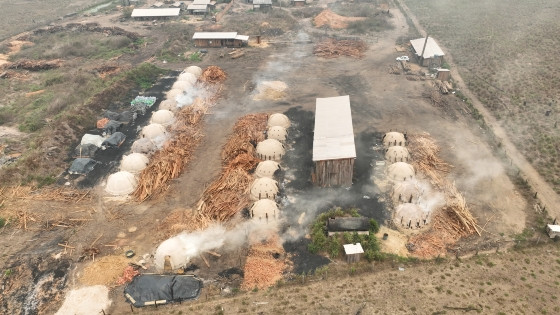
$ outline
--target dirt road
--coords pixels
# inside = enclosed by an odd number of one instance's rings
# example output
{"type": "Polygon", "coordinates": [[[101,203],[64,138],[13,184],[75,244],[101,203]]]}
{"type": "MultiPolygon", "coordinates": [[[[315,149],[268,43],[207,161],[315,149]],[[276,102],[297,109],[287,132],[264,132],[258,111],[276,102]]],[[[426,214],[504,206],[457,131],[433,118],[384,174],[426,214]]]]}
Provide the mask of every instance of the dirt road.
{"type": "MultiPolygon", "coordinates": [[[[460,90],[472,103],[477,110],[482,114],[487,125],[493,133],[498,143],[501,143],[501,148],[509,158],[514,165],[521,171],[521,173],[528,183],[537,194],[540,205],[545,207],[549,215],[553,218],[560,218],[560,210],[557,206],[560,202],[560,197],[544,179],[540,175],[518,150],[509,138],[505,130],[490,112],[467,87],[460,75],[459,70],[453,61],[452,55],[444,47],[440,47],[445,51],[447,63],[451,66],[451,74],[460,90]]],[[[402,0],[395,0],[403,8],[404,12],[410,19],[420,34],[428,34],[420,24],[418,20],[402,0]]]]}

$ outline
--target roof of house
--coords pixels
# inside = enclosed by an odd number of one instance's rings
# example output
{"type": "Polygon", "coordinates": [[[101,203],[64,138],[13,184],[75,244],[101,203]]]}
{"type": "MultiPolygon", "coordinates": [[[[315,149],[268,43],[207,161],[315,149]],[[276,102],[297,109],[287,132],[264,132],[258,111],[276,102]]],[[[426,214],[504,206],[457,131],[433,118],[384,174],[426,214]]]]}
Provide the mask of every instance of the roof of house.
{"type": "Polygon", "coordinates": [[[249,40],[249,36],[243,35],[237,35],[237,32],[195,32],[192,38],[193,39],[235,39],[245,41],[249,40]]]}
{"type": "Polygon", "coordinates": [[[445,55],[444,54],[444,53],[432,37],[428,37],[428,41],[424,38],[415,39],[410,41],[415,51],[417,56],[421,55],[424,47],[424,43],[426,42],[426,46],[424,50],[424,54],[423,57],[426,58],[431,58],[436,55],[441,56],[445,55]]]}
{"type": "Polygon", "coordinates": [[[211,2],[210,0],[195,0],[191,3],[194,4],[198,5],[200,4],[204,4],[208,5],[212,3],[211,2]]]}
{"type": "Polygon", "coordinates": [[[164,8],[160,9],[134,9],[131,15],[131,17],[160,17],[179,16],[180,12],[180,8],[164,8]]]}
{"type": "Polygon", "coordinates": [[[253,4],[256,5],[272,5],[272,0],[253,0],[253,4]]]}
{"type": "Polygon", "coordinates": [[[316,99],[315,125],[313,147],[313,161],[329,160],[347,158],[355,158],[356,154],[349,96],[342,96],[316,99]]]}
{"type": "Polygon", "coordinates": [[[207,10],[208,5],[206,4],[191,4],[187,6],[187,10],[207,10]]]}
{"type": "Polygon", "coordinates": [[[357,254],[365,253],[360,243],[355,243],[357,244],[344,244],[343,247],[346,255],[357,254]]]}
{"type": "Polygon", "coordinates": [[[330,232],[344,232],[349,231],[347,232],[360,231],[368,231],[370,227],[370,219],[365,217],[336,217],[334,218],[329,218],[327,221],[327,230],[330,232]]]}
{"type": "Polygon", "coordinates": [[[556,232],[560,232],[560,225],[547,225],[547,226],[551,231],[556,232]]]}

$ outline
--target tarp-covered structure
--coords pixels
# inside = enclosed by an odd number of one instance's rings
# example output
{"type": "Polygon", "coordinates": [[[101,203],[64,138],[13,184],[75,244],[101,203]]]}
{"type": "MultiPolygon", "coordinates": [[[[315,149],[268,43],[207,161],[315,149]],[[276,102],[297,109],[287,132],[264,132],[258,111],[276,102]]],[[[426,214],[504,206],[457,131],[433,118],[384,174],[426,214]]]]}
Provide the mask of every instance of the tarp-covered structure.
{"type": "Polygon", "coordinates": [[[191,275],[168,275],[144,274],[135,277],[124,289],[124,294],[127,300],[136,307],[151,306],[196,299],[199,297],[203,284],[201,280],[191,275]]]}
{"type": "Polygon", "coordinates": [[[95,144],[87,143],[85,144],[81,144],[77,146],[74,150],[73,155],[73,157],[78,158],[89,158],[93,157],[98,149],[98,148],[95,144]]]}
{"type": "Polygon", "coordinates": [[[92,171],[97,164],[99,164],[99,162],[94,160],[90,158],[76,158],[72,163],[68,170],[68,173],[72,174],[76,174],[85,175],[92,171]]]}
{"type": "Polygon", "coordinates": [[[315,184],[322,187],[339,186],[350,186],[352,183],[353,169],[356,153],[350,103],[349,95],[343,96],[324,98],[317,98],[316,103],[315,122],[313,146],[313,155],[314,169],[312,180],[315,184]]]}
{"type": "Polygon", "coordinates": [[[115,132],[108,138],[103,141],[102,146],[104,148],[118,148],[125,141],[126,137],[125,133],[119,132],[115,132]]]}

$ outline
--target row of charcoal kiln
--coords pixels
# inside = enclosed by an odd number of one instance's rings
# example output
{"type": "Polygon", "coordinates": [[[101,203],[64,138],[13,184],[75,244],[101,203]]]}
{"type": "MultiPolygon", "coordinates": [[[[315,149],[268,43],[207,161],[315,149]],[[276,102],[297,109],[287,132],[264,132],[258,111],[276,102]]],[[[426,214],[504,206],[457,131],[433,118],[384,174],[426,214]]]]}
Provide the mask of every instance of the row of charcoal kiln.
{"type": "Polygon", "coordinates": [[[170,135],[167,128],[173,124],[175,120],[175,113],[180,107],[192,104],[183,103],[179,107],[177,99],[180,97],[185,97],[189,93],[193,94],[196,89],[195,85],[202,72],[202,68],[195,66],[190,66],[182,72],[174,83],[171,90],[166,95],[166,99],[160,103],[159,110],[153,113],[149,124],[141,129],[140,136],[132,145],[131,150],[131,154],[123,156],[120,166],[120,171],[112,174],[108,177],[105,189],[109,194],[116,196],[128,195],[134,191],[138,185],[138,176],[149,163],[149,159],[154,152],[161,148],[170,135]]]}
{"type": "Polygon", "coordinates": [[[268,128],[266,133],[267,139],[258,143],[256,147],[256,156],[263,161],[258,164],[255,170],[254,176],[254,180],[250,187],[250,197],[254,202],[249,210],[249,214],[253,221],[262,224],[278,224],[280,217],[280,212],[276,201],[279,191],[279,183],[274,179],[281,169],[280,162],[285,153],[285,149],[284,144],[287,138],[288,134],[287,130],[291,124],[289,118],[282,114],[277,113],[270,115],[267,123],[268,128]]]}
{"type": "Polygon", "coordinates": [[[387,176],[393,183],[393,187],[391,195],[395,210],[393,214],[393,222],[398,226],[408,229],[419,229],[427,225],[430,213],[420,202],[422,191],[421,184],[417,181],[414,167],[408,163],[411,158],[410,154],[406,146],[407,142],[407,135],[399,132],[388,132],[383,137],[383,144],[385,148],[385,160],[388,165],[386,169],[387,176]]]}

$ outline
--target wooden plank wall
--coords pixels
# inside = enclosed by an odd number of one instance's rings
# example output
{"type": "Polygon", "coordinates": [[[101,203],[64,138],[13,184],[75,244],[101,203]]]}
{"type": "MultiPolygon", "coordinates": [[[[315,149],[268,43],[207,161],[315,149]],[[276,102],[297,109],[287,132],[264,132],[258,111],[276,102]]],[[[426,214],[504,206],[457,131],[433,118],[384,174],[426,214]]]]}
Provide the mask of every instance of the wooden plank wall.
{"type": "Polygon", "coordinates": [[[348,158],[346,159],[316,161],[314,172],[312,179],[313,183],[321,187],[344,186],[350,186],[352,183],[354,160],[354,158],[348,158]]]}

